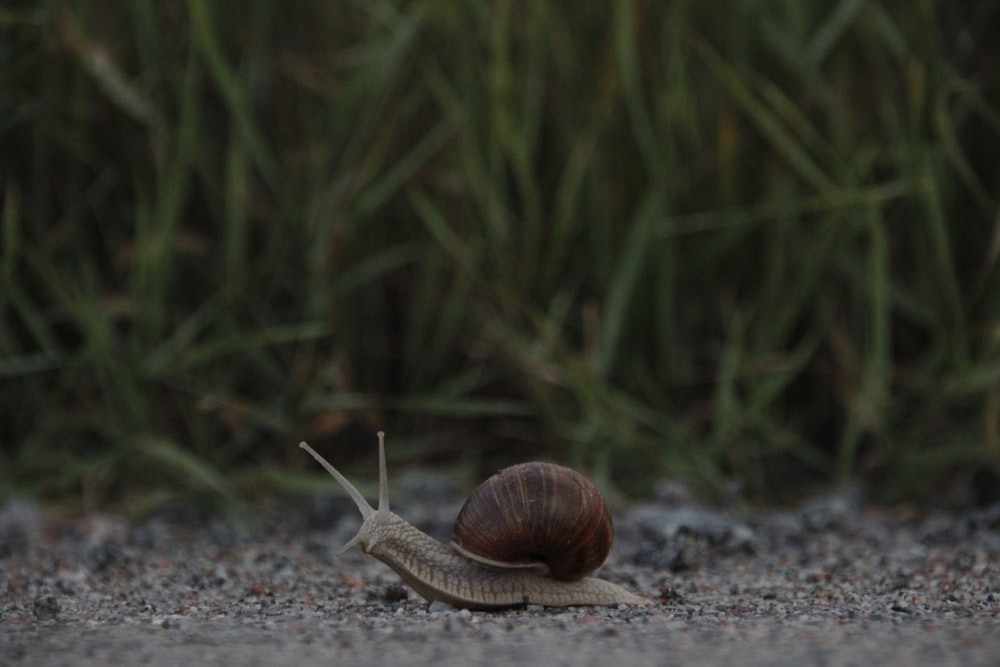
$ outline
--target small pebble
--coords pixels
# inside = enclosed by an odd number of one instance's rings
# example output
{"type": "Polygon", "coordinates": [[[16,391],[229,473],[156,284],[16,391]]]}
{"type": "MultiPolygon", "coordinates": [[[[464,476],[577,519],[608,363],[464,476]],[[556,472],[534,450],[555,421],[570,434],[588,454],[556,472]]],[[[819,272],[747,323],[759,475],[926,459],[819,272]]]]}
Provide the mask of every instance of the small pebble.
{"type": "Polygon", "coordinates": [[[60,610],[60,606],[57,600],[54,596],[49,595],[36,598],[33,602],[32,608],[34,617],[40,621],[44,621],[53,620],[59,616],[60,610]]]}

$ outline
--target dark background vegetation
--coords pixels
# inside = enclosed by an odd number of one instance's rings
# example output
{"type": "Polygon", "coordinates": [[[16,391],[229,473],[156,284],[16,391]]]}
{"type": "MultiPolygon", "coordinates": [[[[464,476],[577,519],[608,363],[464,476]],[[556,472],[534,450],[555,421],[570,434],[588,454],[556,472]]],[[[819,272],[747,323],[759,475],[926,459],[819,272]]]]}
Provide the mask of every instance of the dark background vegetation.
{"type": "Polygon", "coordinates": [[[632,496],[664,476],[680,477],[705,491],[774,502],[860,480],[878,501],[982,502],[997,499],[1000,471],[1000,3],[963,1],[574,1],[452,0],[68,2],[53,0],[0,6],[0,495],[25,494],[93,509],[125,501],[137,508],[178,496],[230,502],[327,487],[321,471],[295,445],[304,438],[356,476],[372,478],[377,429],[386,429],[392,466],[459,467],[472,477],[518,459],[547,457],[573,464],[632,496]]]}

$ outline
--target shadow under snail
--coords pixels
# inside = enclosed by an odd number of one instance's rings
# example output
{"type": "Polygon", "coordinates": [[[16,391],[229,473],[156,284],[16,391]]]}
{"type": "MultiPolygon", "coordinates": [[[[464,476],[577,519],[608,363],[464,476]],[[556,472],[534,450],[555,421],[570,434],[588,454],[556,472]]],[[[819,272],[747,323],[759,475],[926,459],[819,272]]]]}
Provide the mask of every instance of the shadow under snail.
{"type": "Polygon", "coordinates": [[[376,511],[344,476],[304,442],[300,443],[342,486],[361,511],[363,522],[357,534],[339,551],[338,556],[354,545],[394,569],[416,592],[429,601],[441,601],[460,608],[489,609],[533,604],[556,607],[583,606],[651,605],[650,601],[606,580],[588,576],[601,565],[609,554],[613,537],[612,518],[598,489],[584,476],[568,468],[549,463],[527,463],[506,468],[484,482],[465,503],[456,520],[451,545],[445,545],[412,526],[389,509],[384,434],[379,431],[379,503],[376,511]]]}

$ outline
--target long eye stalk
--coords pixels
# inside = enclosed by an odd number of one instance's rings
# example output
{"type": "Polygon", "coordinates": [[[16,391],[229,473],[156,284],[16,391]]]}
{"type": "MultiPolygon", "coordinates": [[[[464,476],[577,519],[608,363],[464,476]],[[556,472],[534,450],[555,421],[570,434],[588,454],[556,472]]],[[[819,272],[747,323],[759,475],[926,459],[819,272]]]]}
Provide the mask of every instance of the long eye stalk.
{"type": "MultiPolygon", "coordinates": [[[[363,518],[366,519],[376,511],[365,499],[361,493],[335,468],[305,442],[300,442],[299,446],[312,455],[314,459],[322,465],[330,475],[334,477],[356,504],[363,518]]],[[[388,508],[387,493],[387,483],[385,475],[384,447],[380,446],[381,453],[380,510],[383,504],[388,508]]],[[[380,445],[382,441],[382,435],[380,431],[380,445]]]]}

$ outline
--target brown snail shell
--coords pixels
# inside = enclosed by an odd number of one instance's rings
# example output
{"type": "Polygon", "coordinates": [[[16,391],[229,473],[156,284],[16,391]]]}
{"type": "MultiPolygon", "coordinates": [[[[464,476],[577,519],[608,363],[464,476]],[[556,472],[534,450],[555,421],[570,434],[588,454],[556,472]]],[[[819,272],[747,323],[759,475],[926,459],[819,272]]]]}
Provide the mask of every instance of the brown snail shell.
{"type": "Polygon", "coordinates": [[[550,463],[532,462],[513,466],[502,470],[488,479],[475,490],[466,502],[455,521],[452,546],[462,554],[481,562],[502,567],[546,567],[551,578],[568,581],[582,579],[602,565],[610,552],[614,533],[611,515],[601,493],[591,481],[572,469],[550,463]]]}

